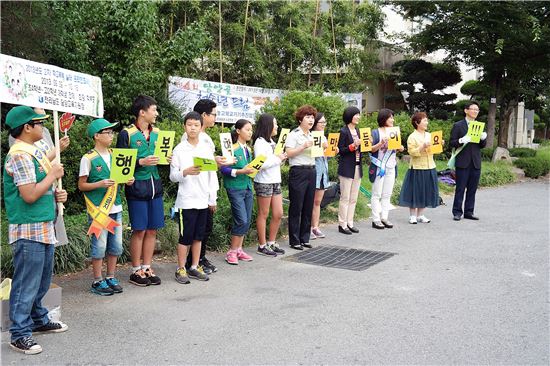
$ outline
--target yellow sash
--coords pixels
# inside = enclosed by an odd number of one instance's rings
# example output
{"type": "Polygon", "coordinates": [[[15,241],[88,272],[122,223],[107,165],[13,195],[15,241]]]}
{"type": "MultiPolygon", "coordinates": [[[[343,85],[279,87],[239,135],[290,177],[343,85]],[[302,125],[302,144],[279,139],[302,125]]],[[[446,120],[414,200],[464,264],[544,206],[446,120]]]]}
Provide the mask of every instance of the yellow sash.
{"type": "Polygon", "coordinates": [[[51,168],[51,163],[44,152],[41,147],[33,145],[20,141],[18,141],[11,147],[8,153],[10,155],[16,152],[23,152],[28,154],[34,157],[47,174],[51,168]]]}

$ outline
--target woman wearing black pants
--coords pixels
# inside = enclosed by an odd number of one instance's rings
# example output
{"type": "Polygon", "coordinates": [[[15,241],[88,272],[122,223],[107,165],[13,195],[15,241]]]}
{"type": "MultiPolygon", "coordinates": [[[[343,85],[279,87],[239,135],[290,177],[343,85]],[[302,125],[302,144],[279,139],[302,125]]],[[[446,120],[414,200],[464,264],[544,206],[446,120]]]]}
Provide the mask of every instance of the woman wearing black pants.
{"type": "Polygon", "coordinates": [[[310,241],[311,218],[313,207],[315,188],[316,171],[315,170],[315,158],[311,156],[311,147],[313,144],[313,138],[310,131],[314,123],[315,116],[318,112],[315,108],[309,105],[304,105],[295,112],[296,121],[300,124],[297,128],[290,132],[286,141],[286,153],[289,159],[290,168],[289,177],[289,198],[290,202],[288,216],[289,242],[291,248],[298,250],[303,250],[303,247],[311,248],[310,241]]]}

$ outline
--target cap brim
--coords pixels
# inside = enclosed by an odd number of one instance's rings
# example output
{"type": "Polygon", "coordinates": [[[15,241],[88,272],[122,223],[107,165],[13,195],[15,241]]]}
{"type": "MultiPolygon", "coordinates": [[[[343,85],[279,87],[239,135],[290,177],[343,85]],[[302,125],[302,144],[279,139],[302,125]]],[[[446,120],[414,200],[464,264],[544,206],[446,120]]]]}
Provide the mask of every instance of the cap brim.
{"type": "Polygon", "coordinates": [[[109,126],[104,127],[99,130],[98,132],[100,132],[107,129],[111,129],[115,127],[120,123],[117,122],[113,122],[115,123],[110,123],[109,126]]]}
{"type": "Polygon", "coordinates": [[[47,115],[43,114],[45,115],[40,114],[42,115],[37,115],[33,118],[31,120],[33,121],[47,119],[51,116],[47,115]]]}

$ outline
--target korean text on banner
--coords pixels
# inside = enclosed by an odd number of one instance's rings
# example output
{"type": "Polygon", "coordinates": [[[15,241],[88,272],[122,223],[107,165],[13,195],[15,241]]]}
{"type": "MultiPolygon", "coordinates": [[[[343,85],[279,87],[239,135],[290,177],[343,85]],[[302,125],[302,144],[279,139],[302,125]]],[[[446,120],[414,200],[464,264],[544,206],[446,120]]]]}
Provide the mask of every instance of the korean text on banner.
{"type": "Polygon", "coordinates": [[[175,131],[159,131],[157,139],[155,143],[155,147],[154,156],[160,157],[158,164],[163,165],[167,165],[168,163],[167,157],[171,155],[173,149],[175,138],[175,131]]]}
{"type": "Polygon", "coordinates": [[[113,148],[112,153],[111,170],[110,179],[114,180],[117,183],[127,183],[134,175],[137,157],[137,149],[133,149],[113,148]]]}
{"type": "Polygon", "coordinates": [[[286,144],[286,140],[288,135],[290,131],[290,129],[283,128],[280,133],[278,141],[274,151],[275,156],[276,155],[280,155],[284,150],[286,144]]]}
{"type": "Polygon", "coordinates": [[[400,148],[402,144],[401,141],[400,127],[390,127],[389,128],[385,128],[388,134],[388,149],[391,150],[396,150],[400,148]]]}
{"type": "Polygon", "coordinates": [[[325,156],[328,157],[333,157],[335,156],[337,152],[337,148],[340,135],[339,133],[329,133],[328,138],[328,146],[326,150],[325,151],[325,156]]]}
{"type": "Polygon", "coordinates": [[[428,151],[432,154],[439,154],[443,152],[443,132],[444,131],[440,130],[439,131],[431,132],[431,145],[428,151]]]}
{"type": "Polygon", "coordinates": [[[312,132],[311,132],[313,139],[313,144],[311,148],[311,157],[320,157],[324,155],[324,150],[322,145],[323,137],[323,132],[321,131],[314,131],[312,132]]]}
{"type": "Polygon", "coordinates": [[[253,168],[254,172],[250,174],[247,175],[251,177],[252,178],[254,178],[265,162],[266,160],[266,156],[262,155],[257,156],[252,162],[247,165],[246,168],[253,168]]]}
{"type": "Polygon", "coordinates": [[[471,142],[474,143],[479,143],[482,134],[484,129],[485,123],[476,121],[474,121],[469,123],[467,136],[468,134],[471,138],[471,142]]]}
{"type": "Polygon", "coordinates": [[[371,133],[371,128],[360,128],[359,132],[361,144],[360,152],[368,152],[372,150],[371,133]]]}
{"type": "Polygon", "coordinates": [[[96,117],[103,117],[103,102],[101,82],[100,78],[46,64],[39,63],[19,58],[0,54],[0,70],[3,81],[0,85],[0,102],[40,108],[57,111],[69,112],[79,115],[86,115],[96,117]]]}
{"type": "Polygon", "coordinates": [[[231,133],[220,133],[220,142],[222,150],[222,156],[226,158],[231,158],[233,155],[233,145],[231,135],[231,133]]]}
{"type": "Polygon", "coordinates": [[[204,171],[217,171],[217,164],[215,160],[211,159],[204,158],[198,157],[193,157],[193,162],[194,166],[198,166],[199,167],[201,172],[204,171]]]}

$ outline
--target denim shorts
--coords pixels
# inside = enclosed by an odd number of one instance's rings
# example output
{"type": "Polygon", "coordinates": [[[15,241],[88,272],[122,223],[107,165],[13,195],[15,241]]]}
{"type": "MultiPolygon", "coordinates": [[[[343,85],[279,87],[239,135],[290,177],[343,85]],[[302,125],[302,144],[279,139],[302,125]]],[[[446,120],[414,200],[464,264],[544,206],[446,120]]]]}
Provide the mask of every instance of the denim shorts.
{"type": "Polygon", "coordinates": [[[269,197],[282,194],[281,185],[281,183],[260,183],[254,182],[254,188],[257,196],[262,197],[269,197]]]}
{"type": "MultiPolygon", "coordinates": [[[[115,256],[119,256],[123,253],[122,236],[122,212],[108,215],[121,225],[114,227],[114,235],[106,230],[102,230],[99,239],[95,235],[91,235],[91,257],[94,259],[103,259],[106,254],[115,256]]],[[[91,225],[91,219],[89,216],[89,222],[91,225]]]]}
{"type": "Polygon", "coordinates": [[[247,233],[251,223],[252,215],[253,199],[252,190],[248,189],[226,189],[229,200],[230,201],[233,218],[233,225],[230,233],[235,236],[243,236],[247,233]]]}
{"type": "Polygon", "coordinates": [[[164,227],[164,216],[163,199],[162,196],[149,200],[136,200],[128,199],[127,202],[131,227],[133,231],[154,230],[164,227]]]}

